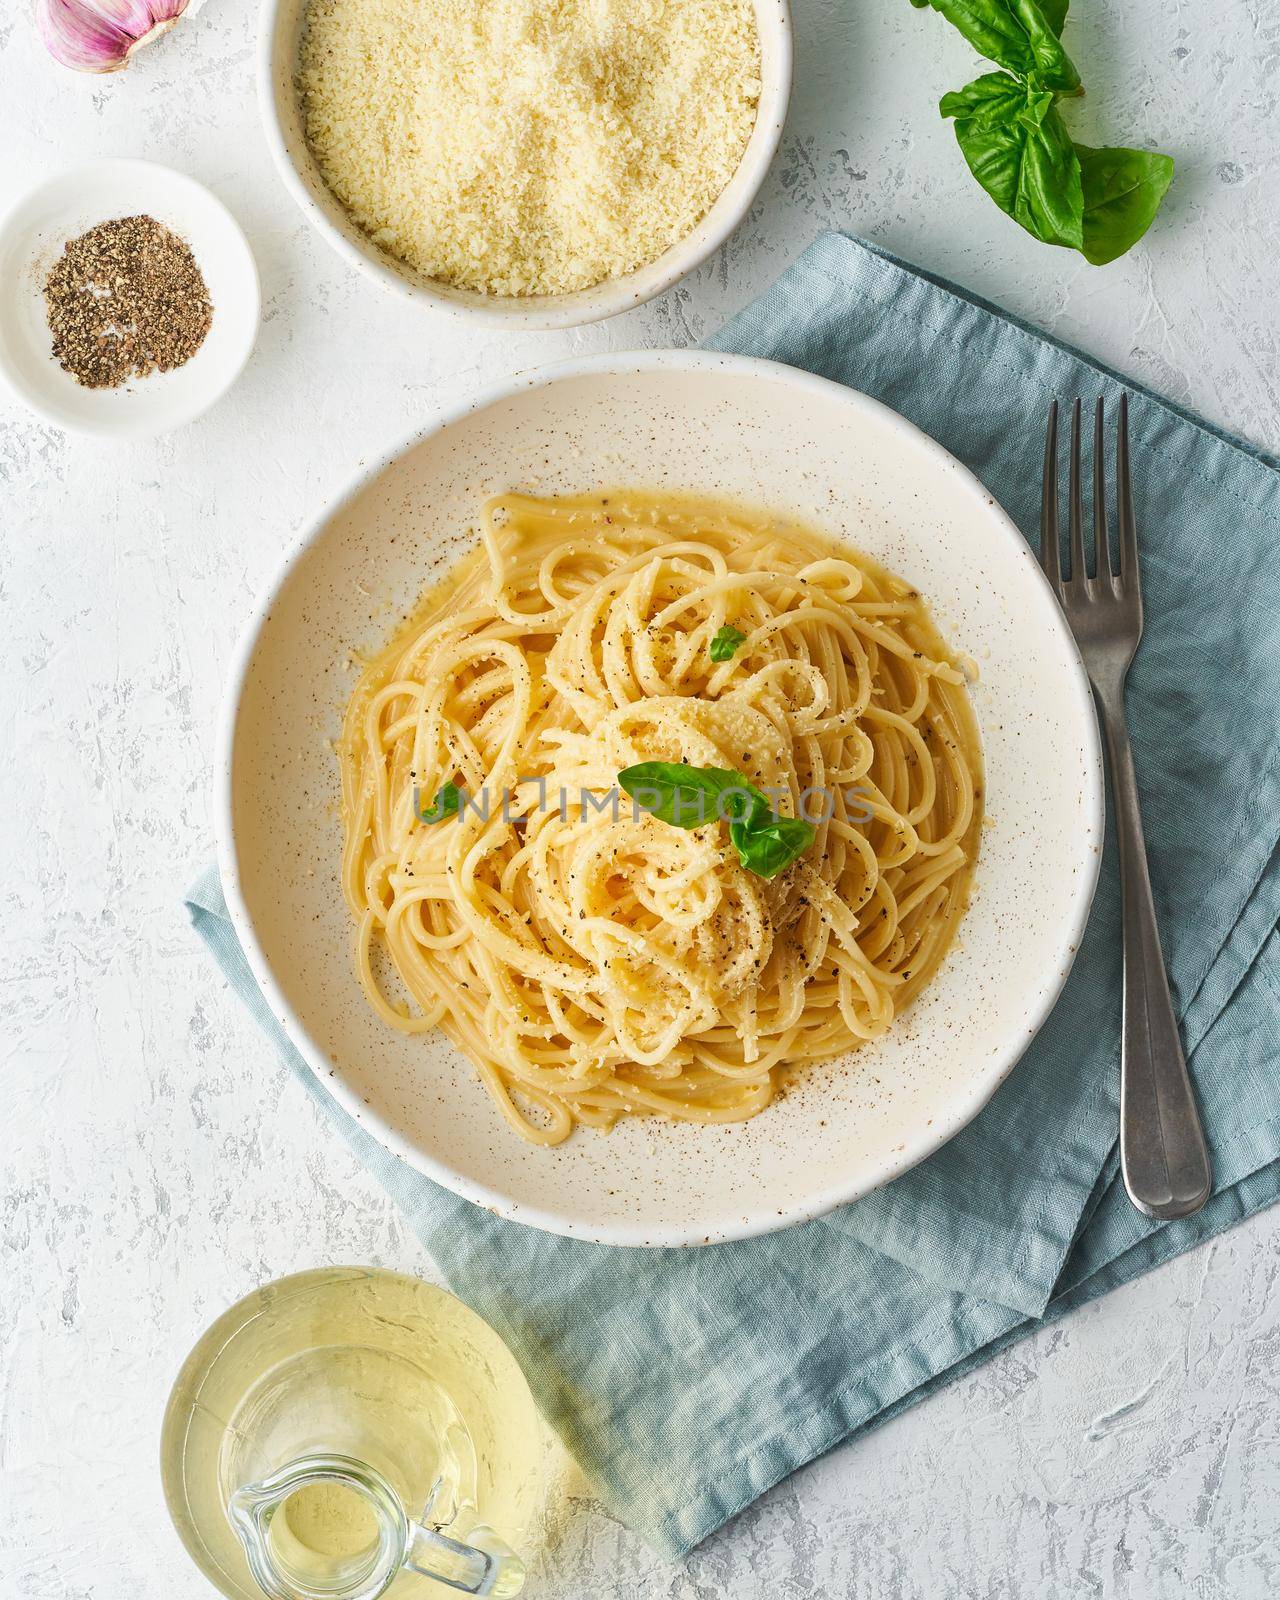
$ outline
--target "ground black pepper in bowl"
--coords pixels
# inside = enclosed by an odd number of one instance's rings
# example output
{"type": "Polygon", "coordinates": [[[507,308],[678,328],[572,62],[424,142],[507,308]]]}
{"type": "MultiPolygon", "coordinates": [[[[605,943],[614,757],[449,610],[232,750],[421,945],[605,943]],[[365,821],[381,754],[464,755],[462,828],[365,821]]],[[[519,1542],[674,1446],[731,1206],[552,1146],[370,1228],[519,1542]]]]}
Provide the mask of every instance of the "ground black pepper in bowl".
{"type": "Polygon", "coordinates": [[[90,388],[113,388],[156,371],[166,372],[181,366],[198,351],[211,325],[213,310],[205,280],[188,246],[176,234],[150,216],[139,215],[104,221],[68,243],[44,285],[46,309],[56,359],[80,384],[90,388]]]}

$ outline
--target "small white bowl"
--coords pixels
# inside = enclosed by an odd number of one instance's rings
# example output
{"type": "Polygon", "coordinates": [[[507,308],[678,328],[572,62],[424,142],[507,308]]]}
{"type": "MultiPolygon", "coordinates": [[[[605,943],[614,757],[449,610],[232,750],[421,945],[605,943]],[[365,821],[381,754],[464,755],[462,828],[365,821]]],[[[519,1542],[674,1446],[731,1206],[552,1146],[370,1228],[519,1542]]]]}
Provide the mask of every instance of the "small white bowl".
{"type": "Polygon", "coordinates": [[[259,279],[247,240],[226,207],[192,178],[148,161],[111,159],[76,168],[45,181],[19,201],[0,225],[0,372],[19,399],[55,425],[68,431],[127,439],[152,436],[178,428],[204,412],[228,390],[245,366],[256,338],[260,311],[259,279]],[[65,244],[104,220],[146,213],[178,234],[189,246],[204,277],[213,306],[212,324],[199,350],[186,364],[168,373],[155,373],[110,390],[82,387],[54,358],[42,289],[65,244]]]}
{"type": "Polygon", "coordinates": [[[295,79],[299,40],[306,0],[265,0],[259,46],[259,95],[267,140],[283,180],[309,221],[350,264],[413,301],[510,328],[547,330],[585,324],[624,312],[658,295],[701,264],[738,226],[756,197],[780,141],[790,94],[792,75],[792,31],[788,0],[754,0],[761,51],[761,92],[754,130],[735,174],[699,226],[653,262],[625,276],[567,294],[518,297],[487,295],[427,278],[377,246],[356,224],[326,183],[306,143],[295,79]]]}

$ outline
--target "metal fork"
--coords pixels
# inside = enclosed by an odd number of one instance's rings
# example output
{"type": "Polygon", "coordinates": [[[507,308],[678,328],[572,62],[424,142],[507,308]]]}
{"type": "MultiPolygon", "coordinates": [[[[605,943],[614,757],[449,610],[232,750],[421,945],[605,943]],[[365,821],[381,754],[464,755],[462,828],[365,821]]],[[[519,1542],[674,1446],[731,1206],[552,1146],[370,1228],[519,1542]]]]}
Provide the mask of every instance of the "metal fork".
{"type": "Polygon", "coordinates": [[[1094,426],[1092,483],[1096,577],[1088,576],[1083,522],[1080,400],[1072,408],[1069,502],[1070,577],[1064,579],[1061,568],[1057,470],[1058,405],[1050,407],[1045,451],[1042,511],[1042,565],[1075,638],[1096,695],[1109,753],[1119,848],[1123,917],[1123,995],[1120,1150],[1125,1187],[1134,1205],[1145,1214],[1163,1219],[1188,1216],[1203,1206],[1212,1188],[1210,1163],[1172,1007],[1153,902],[1124,699],[1125,680],[1142,634],[1143,619],[1136,530],[1130,479],[1127,396],[1122,394],[1115,456],[1119,562],[1113,565],[1107,522],[1103,401],[1097,401],[1094,426]]]}

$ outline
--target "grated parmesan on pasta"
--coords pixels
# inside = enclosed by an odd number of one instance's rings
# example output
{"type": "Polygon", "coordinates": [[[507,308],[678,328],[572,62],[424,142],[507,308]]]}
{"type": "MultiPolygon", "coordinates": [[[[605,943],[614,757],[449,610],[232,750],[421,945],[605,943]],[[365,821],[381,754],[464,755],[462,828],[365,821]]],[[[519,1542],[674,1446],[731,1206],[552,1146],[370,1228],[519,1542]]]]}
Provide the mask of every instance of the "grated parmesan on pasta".
{"type": "Polygon", "coordinates": [[[697,226],[732,177],[752,132],[760,90],[759,43],[752,0],[309,0],[301,45],[299,84],[307,138],[327,182],[358,223],[376,242],[427,277],[490,294],[533,295],[581,289],[646,265],[697,226]]]}

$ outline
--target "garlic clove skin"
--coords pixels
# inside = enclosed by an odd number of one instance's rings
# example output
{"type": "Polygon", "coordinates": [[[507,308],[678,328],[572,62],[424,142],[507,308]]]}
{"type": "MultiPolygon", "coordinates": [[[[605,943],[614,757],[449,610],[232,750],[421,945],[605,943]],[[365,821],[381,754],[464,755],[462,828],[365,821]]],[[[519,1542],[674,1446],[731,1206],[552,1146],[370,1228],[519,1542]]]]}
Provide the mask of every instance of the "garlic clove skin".
{"type": "Polygon", "coordinates": [[[168,30],[188,7],[189,0],[37,0],[37,26],[47,50],[60,64],[81,72],[104,73],[119,70],[127,65],[133,52],[168,30]]]}

